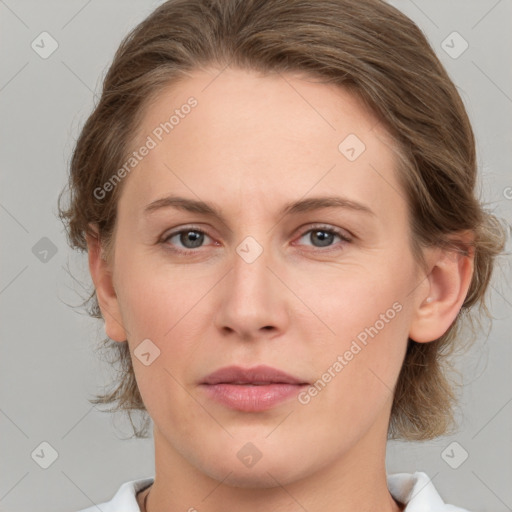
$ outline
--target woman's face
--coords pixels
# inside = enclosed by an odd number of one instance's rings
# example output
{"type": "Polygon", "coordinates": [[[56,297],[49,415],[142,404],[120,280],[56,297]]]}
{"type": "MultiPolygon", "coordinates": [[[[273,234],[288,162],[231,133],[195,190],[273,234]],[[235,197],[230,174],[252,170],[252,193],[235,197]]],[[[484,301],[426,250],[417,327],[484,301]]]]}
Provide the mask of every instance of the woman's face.
{"type": "Polygon", "coordinates": [[[396,163],[389,136],[378,121],[348,91],[288,75],[262,77],[250,71],[196,71],[190,78],[161,92],[146,112],[134,149],[137,162],[126,175],[119,203],[113,267],[115,303],[107,317],[107,332],[112,339],[128,340],[140,393],[154,422],[157,457],[180,460],[207,475],[240,486],[283,484],[306,476],[341,460],[365,460],[383,456],[394,387],[402,364],[419,292],[426,296],[424,275],[417,269],[409,248],[409,224],[405,197],[394,174],[396,163]],[[266,375],[249,376],[246,383],[237,375],[225,377],[216,386],[203,384],[212,372],[234,365],[245,369],[265,365],[295,377],[300,386],[266,375]],[[155,203],[172,195],[173,201],[155,203]]]}

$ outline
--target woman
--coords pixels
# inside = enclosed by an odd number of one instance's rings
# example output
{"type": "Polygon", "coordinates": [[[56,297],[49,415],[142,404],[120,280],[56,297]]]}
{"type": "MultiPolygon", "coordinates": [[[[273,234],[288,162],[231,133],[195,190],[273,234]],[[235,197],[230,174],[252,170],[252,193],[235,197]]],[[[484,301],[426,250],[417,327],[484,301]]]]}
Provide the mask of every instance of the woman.
{"type": "Polygon", "coordinates": [[[114,390],[94,400],[127,411],[146,410],[154,425],[155,477],[125,483],[110,502],[99,506],[104,511],[223,510],[394,511],[463,510],[444,503],[425,473],[387,475],[385,468],[386,439],[428,440],[451,431],[455,394],[444,364],[463,322],[483,301],[497,254],[503,249],[504,229],[475,199],[476,164],[473,132],[459,94],[419,29],[398,10],[378,0],[170,0],[159,7],[122,42],[106,77],[100,101],[81,132],[71,163],[69,207],[61,210],[72,246],[87,251],[94,286],[92,314],[104,319],[107,341],[118,354],[124,370],[114,390]]]}

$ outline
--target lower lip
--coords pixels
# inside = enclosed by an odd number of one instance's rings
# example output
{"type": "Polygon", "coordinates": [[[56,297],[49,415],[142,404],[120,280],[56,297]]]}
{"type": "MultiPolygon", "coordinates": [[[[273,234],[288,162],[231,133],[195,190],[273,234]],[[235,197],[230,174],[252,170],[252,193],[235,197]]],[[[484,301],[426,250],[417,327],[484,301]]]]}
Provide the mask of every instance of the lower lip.
{"type": "Polygon", "coordinates": [[[297,395],[303,387],[308,385],[278,383],[265,385],[241,385],[223,383],[219,384],[211,385],[206,384],[201,386],[212,399],[230,408],[246,412],[257,412],[270,409],[280,403],[297,395]]]}

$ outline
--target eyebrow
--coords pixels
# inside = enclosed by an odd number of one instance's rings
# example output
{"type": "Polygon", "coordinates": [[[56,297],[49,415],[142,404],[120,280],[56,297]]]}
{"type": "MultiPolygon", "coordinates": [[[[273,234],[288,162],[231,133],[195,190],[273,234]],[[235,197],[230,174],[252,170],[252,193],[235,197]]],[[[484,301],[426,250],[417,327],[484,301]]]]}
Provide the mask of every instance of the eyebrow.
{"type": "MultiPolygon", "coordinates": [[[[324,196],[309,198],[287,203],[280,212],[280,216],[307,212],[325,208],[341,208],[363,213],[372,216],[376,215],[368,206],[341,196],[324,196]]],[[[225,223],[227,223],[219,209],[211,203],[177,196],[168,196],[156,200],[147,205],[144,209],[144,215],[148,216],[159,210],[170,207],[190,212],[218,218],[225,223]]]]}

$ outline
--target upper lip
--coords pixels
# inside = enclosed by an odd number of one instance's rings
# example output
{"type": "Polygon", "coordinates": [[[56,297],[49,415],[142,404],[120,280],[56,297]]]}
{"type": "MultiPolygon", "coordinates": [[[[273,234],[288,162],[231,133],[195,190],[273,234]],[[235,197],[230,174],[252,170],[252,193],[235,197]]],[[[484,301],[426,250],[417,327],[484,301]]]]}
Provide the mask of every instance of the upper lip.
{"type": "Polygon", "coordinates": [[[258,384],[262,385],[275,383],[298,384],[308,384],[306,382],[278,369],[264,365],[260,365],[250,368],[245,368],[237,366],[231,366],[222,368],[212,373],[206,377],[202,383],[211,385],[223,383],[238,384],[258,384]]]}

